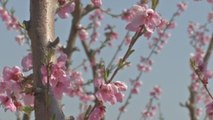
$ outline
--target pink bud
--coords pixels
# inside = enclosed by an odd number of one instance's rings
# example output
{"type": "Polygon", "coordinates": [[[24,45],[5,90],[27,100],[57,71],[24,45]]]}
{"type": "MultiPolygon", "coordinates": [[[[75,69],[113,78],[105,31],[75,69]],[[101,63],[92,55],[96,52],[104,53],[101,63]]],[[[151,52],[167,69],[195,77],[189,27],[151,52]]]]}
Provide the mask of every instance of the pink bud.
{"type": "Polygon", "coordinates": [[[102,0],[91,0],[91,1],[95,7],[100,7],[102,4],[102,0]]]}
{"type": "Polygon", "coordinates": [[[58,12],[58,16],[63,19],[64,19],[70,16],[70,14],[74,11],[75,7],[75,3],[73,2],[68,4],[67,4],[61,8],[60,8],[58,12]]]}

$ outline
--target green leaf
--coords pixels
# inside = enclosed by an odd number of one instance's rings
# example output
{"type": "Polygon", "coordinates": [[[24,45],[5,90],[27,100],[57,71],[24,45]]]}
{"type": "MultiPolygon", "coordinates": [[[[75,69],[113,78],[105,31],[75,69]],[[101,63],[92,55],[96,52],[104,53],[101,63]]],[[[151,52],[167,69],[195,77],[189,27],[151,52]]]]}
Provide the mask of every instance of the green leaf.
{"type": "Polygon", "coordinates": [[[133,49],[128,52],[128,56],[126,57],[128,57],[136,50],[133,49]]]}
{"type": "Polygon", "coordinates": [[[24,106],[22,110],[24,110],[22,111],[28,115],[33,111],[33,107],[28,106],[24,106]]]}
{"type": "Polygon", "coordinates": [[[56,116],[57,115],[53,114],[50,119],[52,120],[56,120],[56,116]]]}
{"type": "Polygon", "coordinates": [[[26,25],[23,23],[18,22],[19,26],[24,29],[26,30],[26,25]]]}
{"type": "Polygon", "coordinates": [[[159,2],[159,0],[152,0],[152,9],[155,10],[159,2]]]}

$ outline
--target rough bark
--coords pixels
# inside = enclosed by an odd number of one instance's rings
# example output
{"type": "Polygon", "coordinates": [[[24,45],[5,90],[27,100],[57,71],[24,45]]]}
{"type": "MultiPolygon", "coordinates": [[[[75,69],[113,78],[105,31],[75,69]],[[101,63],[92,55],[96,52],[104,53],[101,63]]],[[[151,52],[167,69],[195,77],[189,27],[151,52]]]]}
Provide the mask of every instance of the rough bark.
{"type": "Polygon", "coordinates": [[[42,83],[42,76],[40,70],[44,62],[46,51],[47,53],[47,48],[49,41],[53,40],[55,39],[54,22],[54,17],[56,12],[57,6],[58,5],[57,0],[31,0],[30,5],[30,18],[28,32],[29,35],[31,40],[33,61],[33,74],[35,93],[34,110],[35,108],[35,120],[48,120],[52,119],[57,120],[64,120],[64,116],[63,113],[59,107],[57,101],[54,97],[51,91],[47,92],[46,93],[47,88],[42,83]]]}

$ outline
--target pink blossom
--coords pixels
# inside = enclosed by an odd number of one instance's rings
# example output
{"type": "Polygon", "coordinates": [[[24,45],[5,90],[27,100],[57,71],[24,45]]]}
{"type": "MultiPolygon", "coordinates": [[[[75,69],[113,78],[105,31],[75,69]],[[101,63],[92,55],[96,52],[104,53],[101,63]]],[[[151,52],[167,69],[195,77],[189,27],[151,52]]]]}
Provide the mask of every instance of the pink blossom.
{"type": "Polygon", "coordinates": [[[139,92],[139,90],[142,84],[142,81],[137,81],[133,80],[132,82],[131,80],[131,85],[132,83],[133,87],[131,91],[132,94],[138,94],[139,92]]]}
{"type": "Polygon", "coordinates": [[[84,80],[81,73],[76,71],[72,71],[70,76],[71,78],[71,82],[75,82],[75,84],[80,86],[83,85],[84,80]]]}
{"type": "Polygon", "coordinates": [[[154,29],[159,25],[160,25],[161,21],[161,19],[159,15],[155,11],[151,9],[147,9],[146,7],[142,6],[137,6],[137,11],[138,11],[135,16],[132,20],[126,27],[127,30],[132,31],[136,31],[140,30],[143,25],[144,25],[144,26],[148,32],[153,33],[154,29]]]}
{"type": "Polygon", "coordinates": [[[0,96],[0,101],[3,106],[7,109],[8,109],[13,112],[17,111],[16,110],[16,107],[13,102],[12,99],[6,96],[0,96]]]}
{"type": "Polygon", "coordinates": [[[206,0],[211,4],[213,4],[213,0],[206,0]]]}
{"type": "Polygon", "coordinates": [[[206,105],[206,114],[209,119],[209,120],[213,120],[213,102],[210,103],[206,105]]]}
{"type": "Polygon", "coordinates": [[[202,114],[202,110],[203,112],[202,108],[197,108],[195,112],[196,118],[199,119],[200,119],[200,118],[202,114]]]}
{"type": "Polygon", "coordinates": [[[131,39],[132,40],[130,35],[126,35],[128,36],[125,36],[124,41],[125,39],[125,45],[129,45],[131,43],[131,39]]]}
{"type": "Polygon", "coordinates": [[[211,11],[208,15],[208,20],[209,22],[213,22],[213,11],[211,11]]]}
{"type": "Polygon", "coordinates": [[[104,16],[103,15],[103,11],[101,9],[97,9],[92,13],[94,14],[90,14],[89,19],[90,20],[94,21],[98,20],[102,20],[104,16]]]}
{"type": "Polygon", "coordinates": [[[191,22],[190,22],[187,29],[188,33],[190,36],[194,34],[195,30],[198,26],[198,24],[191,22]]]}
{"type": "Polygon", "coordinates": [[[24,57],[23,58],[21,62],[22,68],[23,66],[23,71],[26,72],[32,69],[33,65],[32,64],[32,53],[28,53],[28,55],[24,57]]]}
{"type": "Polygon", "coordinates": [[[85,103],[89,101],[91,101],[95,100],[95,96],[94,95],[82,94],[80,96],[80,100],[84,102],[85,103]]]}
{"type": "Polygon", "coordinates": [[[198,82],[193,82],[192,85],[192,90],[196,92],[197,91],[198,91],[200,87],[200,83],[198,82]]]}
{"type": "Polygon", "coordinates": [[[17,20],[14,16],[11,16],[9,12],[5,9],[1,7],[0,8],[0,16],[5,23],[7,27],[9,30],[12,29],[16,30],[20,28],[17,20]]]}
{"type": "Polygon", "coordinates": [[[20,28],[19,24],[17,20],[14,16],[11,16],[11,20],[9,24],[8,25],[8,29],[12,29],[16,30],[20,29],[20,28]]]}
{"type": "Polygon", "coordinates": [[[141,63],[137,65],[139,66],[137,66],[139,71],[148,72],[150,72],[152,69],[152,67],[151,67],[153,63],[154,62],[150,59],[147,59],[142,56],[141,59],[140,63],[141,61],[141,63]]]}
{"type": "MultiPolygon", "coordinates": [[[[57,63],[51,65],[51,74],[49,77],[49,83],[51,87],[55,97],[59,100],[62,99],[63,94],[65,94],[65,93],[71,96],[76,95],[81,93],[78,93],[83,91],[79,89],[81,88],[80,87],[83,83],[83,79],[79,73],[75,72],[67,72],[66,69],[65,65],[67,58],[67,56],[63,53],[61,53],[57,60],[57,63]]],[[[45,65],[41,67],[41,71],[43,78],[42,80],[43,84],[47,84],[48,80],[47,77],[47,66],[45,65]]]]}
{"type": "Polygon", "coordinates": [[[169,24],[168,20],[164,19],[161,19],[161,21],[159,25],[158,24],[158,28],[161,30],[164,30],[167,26],[169,24]]]}
{"type": "Polygon", "coordinates": [[[94,86],[99,88],[103,83],[104,85],[104,80],[101,78],[95,78],[93,82],[94,86]]]}
{"type": "Polygon", "coordinates": [[[9,24],[11,20],[11,16],[9,15],[8,11],[7,11],[1,7],[0,8],[0,16],[4,22],[7,22],[5,23],[9,24]]]}
{"type": "Polygon", "coordinates": [[[177,23],[175,22],[171,22],[168,27],[170,29],[174,29],[177,25],[177,23]]]}
{"type": "Polygon", "coordinates": [[[61,79],[61,80],[56,82],[57,81],[52,81],[55,82],[55,83],[56,84],[52,86],[53,92],[55,97],[59,100],[61,100],[63,96],[63,93],[65,93],[70,85],[70,81],[69,83],[68,79],[61,79]]]}
{"type": "Polygon", "coordinates": [[[95,108],[90,115],[88,120],[101,120],[105,115],[105,106],[100,105],[100,106],[95,107],[95,108]]]}
{"type": "Polygon", "coordinates": [[[67,55],[65,53],[61,52],[59,57],[57,58],[57,62],[60,63],[64,63],[64,66],[67,61],[67,55]]]}
{"type": "Polygon", "coordinates": [[[196,49],[195,53],[191,53],[191,58],[198,64],[203,63],[203,58],[205,54],[205,52],[200,48],[196,48],[196,49]]]}
{"type": "Polygon", "coordinates": [[[125,91],[126,91],[127,87],[125,84],[125,83],[119,81],[115,81],[117,82],[114,82],[107,84],[104,83],[101,85],[96,93],[96,97],[101,101],[105,102],[109,102],[111,104],[115,104],[117,102],[122,102],[124,98],[124,94],[120,92],[125,91]]]}
{"type": "Polygon", "coordinates": [[[157,111],[157,107],[155,106],[150,106],[150,109],[145,109],[142,114],[143,118],[146,119],[151,119],[155,116],[157,111]]]}
{"type": "Polygon", "coordinates": [[[125,20],[129,22],[133,19],[135,13],[134,12],[132,9],[124,9],[122,14],[121,19],[125,20]]]}
{"type": "Polygon", "coordinates": [[[115,85],[119,92],[120,91],[126,91],[127,89],[127,85],[124,83],[120,81],[114,81],[116,82],[111,83],[115,85]]]}
{"type": "Polygon", "coordinates": [[[118,39],[118,33],[113,31],[109,33],[109,37],[108,35],[110,41],[118,39]]]}
{"type": "Polygon", "coordinates": [[[102,3],[102,0],[91,0],[91,1],[95,7],[101,7],[102,3]]]}
{"type": "Polygon", "coordinates": [[[4,94],[7,88],[7,83],[5,81],[1,80],[1,77],[0,79],[0,94],[4,94]]]}
{"type": "Polygon", "coordinates": [[[74,71],[69,71],[69,75],[67,76],[70,76],[70,85],[65,92],[67,95],[71,96],[75,96],[75,95],[79,96],[82,101],[86,99],[81,98],[83,97],[87,97],[83,95],[85,95],[84,91],[82,87],[84,80],[80,72],[74,71]]]}
{"type": "Polygon", "coordinates": [[[105,84],[101,85],[99,89],[96,93],[96,98],[97,96],[98,100],[105,102],[108,102],[112,104],[112,105],[116,103],[117,101],[117,100],[114,94],[114,90],[112,85],[110,84],[105,84]]]}
{"type": "Polygon", "coordinates": [[[88,39],[89,35],[87,31],[88,30],[86,30],[82,28],[81,30],[80,28],[78,35],[79,33],[80,40],[84,41],[88,39]]]}
{"type": "Polygon", "coordinates": [[[126,106],[121,106],[119,109],[120,112],[126,112],[127,111],[126,106]]]}
{"type": "Polygon", "coordinates": [[[182,12],[186,10],[187,8],[187,4],[184,2],[180,2],[182,3],[178,3],[177,6],[182,12]]]}
{"type": "Polygon", "coordinates": [[[161,90],[160,86],[155,86],[151,92],[150,91],[150,96],[155,97],[153,98],[159,99],[162,93],[162,88],[161,90]]]}
{"type": "Polygon", "coordinates": [[[71,3],[69,3],[64,6],[63,7],[59,9],[58,14],[59,17],[63,19],[67,18],[67,16],[68,18],[70,14],[74,11],[75,7],[75,3],[73,2],[71,3]]]}
{"type": "Polygon", "coordinates": [[[25,35],[17,35],[16,38],[16,40],[19,45],[23,45],[25,41],[24,36],[25,35]]]}
{"type": "Polygon", "coordinates": [[[93,32],[91,36],[92,42],[96,42],[98,38],[99,34],[98,32],[93,32]]]}
{"type": "Polygon", "coordinates": [[[22,75],[21,69],[17,66],[15,66],[11,68],[6,66],[5,68],[4,66],[3,72],[3,76],[4,80],[9,80],[7,81],[12,80],[16,81],[20,80],[20,79],[22,75]]]}

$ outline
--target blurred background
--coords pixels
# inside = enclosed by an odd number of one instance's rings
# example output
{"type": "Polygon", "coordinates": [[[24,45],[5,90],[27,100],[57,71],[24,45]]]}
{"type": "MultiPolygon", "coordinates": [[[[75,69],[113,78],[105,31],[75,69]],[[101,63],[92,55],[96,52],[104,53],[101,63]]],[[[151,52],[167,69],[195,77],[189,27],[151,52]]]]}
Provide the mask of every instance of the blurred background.
{"type": "MultiPolygon", "coordinates": [[[[172,35],[167,44],[160,53],[152,56],[151,58],[154,62],[151,72],[143,74],[140,79],[143,83],[140,93],[138,95],[134,95],[127,108],[127,112],[121,116],[121,120],[139,120],[141,116],[141,113],[144,109],[150,98],[149,93],[155,85],[159,85],[163,91],[160,101],[161,111],[165,120],[189,120],[188,110],[179,105],[180,102],[184,103],[188,100],[189,94],[188,87],[192,78],[190,76],[191,72],[189,62],[190,53],[194,52],[193,48],[191,47],[187,32],[187,28],[189,21],[194,21],[199,22],[202,24],[206,22],[208,13],[212,8],[206,1],[196,2],[190,0],[185,2],[188,4],[188,9],[178,17],[175,20],[177,27],[173,30],[169,31],[172,35]]],[[[22,57],[24,57],[28,52],[29,46],[27,45],[20,46],[16,43],[15,38],[18,34],[16,31],[8,31],[6,27],[2,21],[0,21],[0,37],[1,41],[0,46],[0,71],[1,73],[4,66],[12,66],[16,65],[20,66],[22,57]]],[[[138,74],[137,67],[136,67],[140,60],[140,55],[145,57],[151,52],[147,45],[150,41],[141,36],[134,47],[135,51],[128,60],[132,62],[130,67],[120,71],[116,77],[115,80],[123,81],[127,83],[130,89],[129,79],[135,79],[138,74]]],[[[125,27],[127,22],[105,15],[101,26],[99,29],[103,34],[104,28],[108,24],[116,25],[115,31],[118,32],[119,36],[117,40],[113,42],[112,47],[104,48],[102,52],[99,56],[99,58],[103,58],[108,63],[120,43],[123,39],[126,32],[125,27]]],[[[20,22],[25,20],[29,20],[29,0],[10,0],[7,7],[15,9],[15,14],[20,22]]],[[[103,9],[111,8],[112,12],[119,15],[123,9],[128,8],[137,3],[137,0],[103,0],[103,9]]],[[[172,15],[177,9],[177,3],[182,2],[178,0],[160,0],[156,10],[160,13],[163,18],[170,19],[172,15]]],[[[57,20],[56,25],[56,34],[62,40],[62,44],[65,44],[68,37],[71,24],[72,17],[65,19],[61,19],[56,15],[57,20]]],[[[62,100],[65,105],[64,111],[66,115],[70,115],[77,116],[79,112],[79,98],[72,98],[66,97],[62,100]]],[[[107,105],[106,120],[115,120],[119,112],[118,110],[122,103],[117,103],[115,106],[107,105]]],[[[86,57],[82,50],[73,54],[73,67],[77,66],[86,57]]],[[[15,114],[8,111],[4,112],[4,110],[1,106],[0,111],[0,120],[15,120],[16,118],[15,114]]],[[[91,71],[85,72],[81,69],[78,70],[83,72],[82,73],[84,80],[91,79],[91,71]]],[[[82,26],[87,25],[88,21],[88,17],[85,17],[82,21],[82,26]]],[[[122,50],[118,56],[122,57],[127,48],[126,45],[122,50]]],[[[213,70],[213,63],[211,58],[209,68],[213,70]]],[[[76,45],[81,49],[80,39],[78,40],[76,45]]],[[[104,35],[100,34],[99,40],[103,40],[104,35]]],[[[213,91],[211,86],[213,85],[210,80],[209,89],[213,91]]],[[[205,106],[201,106],[203,109],[205,114],[205,106]]],[[[126,91],[125,94],[128,95],[130,91],[126,91]]],[[[88,2],[84,2],[85,6],[88,2]]]]}

